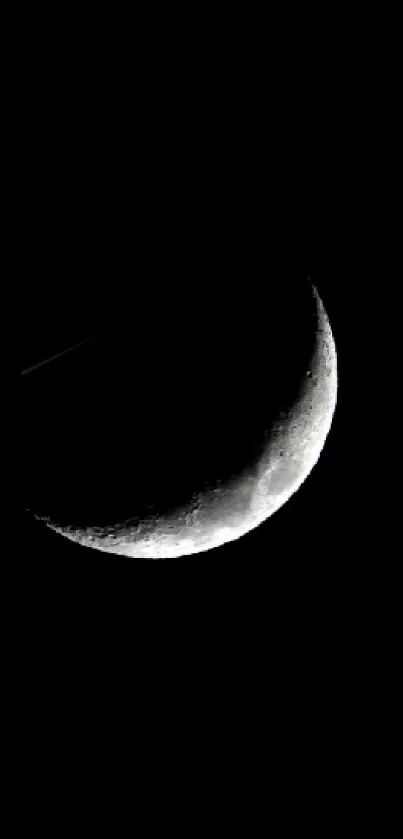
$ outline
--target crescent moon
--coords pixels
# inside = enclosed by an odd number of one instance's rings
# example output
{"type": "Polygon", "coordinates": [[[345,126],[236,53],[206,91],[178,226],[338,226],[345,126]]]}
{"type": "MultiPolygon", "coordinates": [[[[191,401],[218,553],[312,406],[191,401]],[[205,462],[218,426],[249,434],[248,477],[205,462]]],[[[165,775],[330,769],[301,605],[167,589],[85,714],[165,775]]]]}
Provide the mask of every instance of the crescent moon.
{"type": "Polygon", "coordinates": [[[76,543],[106,552],[136,558],[173,558],[207,551],[237,539],[258,526],[275,513],[300,487],[312,470],[319,458],[330,430],[337,402],[337,357],[335,343],[327,314],[316,288],[312,286],[315,301],[316,337],[309,367],[306,371],[296,400],[286,415],[281,415],[271,427],[257,461],[225,484],[195,495],[187,506],[167,515],[154,515],[144,521],[128,520],[113,526],[83,528],[59,526],[43,516],[37,516],[53,530],[76,543]]]}

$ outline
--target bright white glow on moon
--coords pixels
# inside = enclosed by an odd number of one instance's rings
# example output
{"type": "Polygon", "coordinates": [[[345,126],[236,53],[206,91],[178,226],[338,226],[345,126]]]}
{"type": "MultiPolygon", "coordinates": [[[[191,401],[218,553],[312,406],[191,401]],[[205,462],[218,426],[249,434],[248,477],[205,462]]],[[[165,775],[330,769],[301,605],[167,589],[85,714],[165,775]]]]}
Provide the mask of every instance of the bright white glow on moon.
{"type": "Polygon", "coordinates": [[[250,466],[226,484],[195,496],[187,507],[165,516],[154,516],[141,522],[135,520],[122,522],[113,527],[78,529],[57,526],[47,519],[43,519],[49,527],[71,540],[102,551],[137,558],[171,558],[203,552],[237,539],[258,526],[276,512],[301,486],[319,459],[331,426],[337,399],[337,358],[335,344],[327,315],[317,291],[313,289],[317,310],[317,332],[314,352],[297,400],[287,415],[280,418],[268,434],[264,451],[258,463],[250,466]]]}

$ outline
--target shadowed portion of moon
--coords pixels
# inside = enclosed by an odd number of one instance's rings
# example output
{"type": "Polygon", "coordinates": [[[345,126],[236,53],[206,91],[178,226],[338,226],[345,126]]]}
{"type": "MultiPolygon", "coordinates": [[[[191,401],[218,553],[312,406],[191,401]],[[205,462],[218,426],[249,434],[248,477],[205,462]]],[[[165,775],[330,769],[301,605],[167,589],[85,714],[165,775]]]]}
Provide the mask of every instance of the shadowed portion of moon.
{"type": "MultiPolygon", "coordinates": [[[[21,482],[24,506],[80,539],[79,532],[90,534],[89,545],[96,534],[107,535],[130,519],[131,525],[149,522],[174,519],[181,509],[196,520],[202,499],[221,498],[221,507],[213,513],[225,521],[224,508],[241,518],[252,503],[261,464],[277,434],[280,416],[289,417],[318,346],[318,302],[308,281],[291,284],[287,280],[262,289],[262,300],[231,288],[224,300],[205,284],[186,303],[182,295],[167,286],[156,302],[139,296],[135,311],[123,314],[108,336],[25,378],[20,396],[22,449],[21,482]]],[[[295,457],[272,480],[269,492],[277,494],[296,482],[302,467],[295,457]]],[[[184,543],[176,551],[186,553],[189,545],[184,543]]],[[[119,545],[104,548],[119,551],[119,545]]]]}

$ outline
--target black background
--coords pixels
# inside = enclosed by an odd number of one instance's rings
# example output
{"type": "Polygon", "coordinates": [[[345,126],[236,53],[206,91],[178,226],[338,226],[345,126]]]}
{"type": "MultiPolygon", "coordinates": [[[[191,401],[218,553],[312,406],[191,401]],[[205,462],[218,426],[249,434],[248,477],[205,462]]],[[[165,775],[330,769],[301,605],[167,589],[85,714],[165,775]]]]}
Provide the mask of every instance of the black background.
{"type": "MultiPolygon", "coordinates": [[[[64,819],[77,797],[82,770],[81,799],[89,799],[94,763],[107,787],[101,804],[104,816],[113,776],[138,813],[139,788],[153,796],[146,815],[183,816],[189,791],[200,793],[192,814],[197,819],[212,799],[224,801],[225,817],[246,808],[248,825],[260,799],[271,821],[273,791],[283,791],[282,819],[291,812],[312,819],[344,817],[343,804],[357,802],[359,823],[368,808],[368,786],[390,762],[375,752],[378,742],[396,742],[383,727],[390,715],[389,664],[394,614],[390,606],[395,551],[390,551],[390,527],[377,538],[365,497],[366,482],[378,508],[379,484],[372,473],[380,427],[385,429],[385,372],[367,361],[372,338],[381,343],[379,313],[369,316],[368,289],[373,279],[379,300],[383,297],[384,259],[375,267],[377,233],[373,218],[377,158],[383,183],[390,144],[386,111],[396,114],[390,37],[379,33],[379,14],[373,24],[334,13],[328,21],[303,9],[304,26],[290,14],[281,26],[253,21],[250,33],[232,34],[229,18],[218,32],[213,17],[202,16],[210,33],[195,57],[196,28],[177,20],[179,51],[156,11],[146,39],[141,28],[127,27],[128,44],[122,49],[124,25],[100,35],[98,15],[85,30],[80,18],[71,16],[72,36],[62,51],[67,19],[59,26],[31,12],[41,33],[20,13],[5,82],[20,80],[8,125],[13,153],[4,161],[13,185],[7,219],[13,231],[8,287],[16,292],[11,344],[17,359],[15,447],[3,441],[16,480],[17,526],[7,526],[10,535],[3,598],[8,609],[4,646],[12,664],[9,683],[14,715],[5,718],[12,741],[11,783],[17,778],[18,812],[52,818],[52,801],[64,819]],[[30,413],[22,411],[19,370],[111,323],[132,327],[133,296],[153,353],[166,329],[164,278],[183,257],[183,239],[189,243],[176,292],[180,300],[208,301],[217,288],[217,274],[206,271],[211,253],[221,265],[220,282],[228,283],[228,251],[245,301],[245,318],[264,320],[266,283],[297,282],[309,274],[321,293],[336,337],[340,379],[337,412],[321,460],[295,496],[265,524],[242,539],[201,555],[154,562],[129,560],[79,547],[34,523],[22,510],[30,413]],[[221,67],[213,66],[210,32],[215,31],[221,67]],[[173,777],[176,791],[167,804],[158,797],[173,777]],[[371,438],[367,419],[380,414],[377,434],[371,438]],[[228,762],[233,767],[228,797],[224,792],[228,762]],[[158,27],[166,52],[155,41],[158,27]],[[57,800],[66,790],[69,803],[57,800]]],[[[101,809],[97,774],[91,817],[101,809]]]]}
{"type": "MultiPolygon", "coordinates": [[[[354,325],[363,269],[360,253],[363,219],[356,220],[356,196],[362,185],[353,138],[347,150],[325,109],[315,121],[307,103],[268,129],[261,105],[248,103],[256,121],[240,120],[239,111],[218,111],[206,122],[195,107],[186,119],[174,105],[159,118],[132,124],[122,108],[113,124],[105,125],[102,108],[77,114],[75,104],[46,96],[26,113],[31,143],[22,145],[16,214],[22,233],[14,270],[22,279],[18,305],[19,370],[90,335],[110,329],[126,334],[136,326],[150,363],[170,350],[172,330],[166,313],[191,312],[192,316],[180,319],[189,339],[199,345],[204,323],[213,312],[225,317],[235,294],[236,330],[249,345],[256,335],[264,336],[267,289],[296,288],[308,275],[317,286],[328,311],[338,348],[340,383],[338,406],[332,429],[320,461],[300,490],[274,517],[240,540],[199,555],[155,562],[126,559],[77,546],[33,521],[20,507],[16,569],[23,599],[35,623],[45,608],[46,625],[62,613],[69,631],[87,620],[107,631],[110,621],[135,622],[141,637],[194,620],[194,631],[202,634],[221,622],[241,627],[275,613],[281,624],[283,612],[308,625],[312,614],[312,633],[332,615],[331,633],[339,631],[342,620],[337,608],[341,598],[346,606],[361,574],[350,558],[352,523],[356,521],[354,477],[351,473],[352,428],[349,408],[357,387],[354,325]]],[[[112,388],[109,394],[94,392],[95,399],[121,404],[123,395],[112,388]]],[[[19,404],[18,431],[21,441],[31,419],[19,404]]],[[[24,440],[19,450],[19,496],[24,494],[24,440]]],[[[189,354],[176,347],[178,363],[189,369],[189,354]]],[[[130,387],[122,402],[131,399],[130,387]]]]}

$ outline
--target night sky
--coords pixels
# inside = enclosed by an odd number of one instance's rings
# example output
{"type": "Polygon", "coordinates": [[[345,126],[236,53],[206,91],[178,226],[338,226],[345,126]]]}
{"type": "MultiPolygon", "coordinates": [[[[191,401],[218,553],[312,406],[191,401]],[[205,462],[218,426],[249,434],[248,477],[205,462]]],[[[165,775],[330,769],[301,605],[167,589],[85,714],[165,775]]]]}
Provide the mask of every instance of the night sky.
{"type": "MultiPolygon", "coordinates": [[[[314,189],[310,166],[300,167],[300,160],[275,169],[270,190],[266,168],[258,169],[259,151],[237,175],[235,151],[223,146],[215,165],[199,167],[196,152],[181,158],[179,149],[169,166],[151,151],[137,155],[138,181],[114,159],[115,170],[102,170],[99,154],[69,149],[68,166],[61,165],[59,145],[36,148],[41,167],[28,160],[23,178],[28,198],[23,208],[24,242],[16,256],[18,269],[26,278],[20,302],[18,352],[20,370],[91,335],[99,338],[80,355],[83,359],[103,346],[107,375],[86,371],[81,363],[76,380],[71,356],[69,392],[46,384],[49,371],[37,375],[38,389],[24,377],[18,383],[18,429],[21,441],[18,454],[21,547],[17,553],[21,576],[33,589],[70,597],[75,590],[93,586],[104,597],[109,585],[136,587],[136,598],[143,584],[162,598],[162,585],[184,592],[188,584],[199,603],[213,587],[235,586],[239,596],[263,598],[266,591],[291,587],[291,596],[312,599],[320,589],[336,597],[345,558],[344,541],[351,514],[352,482],[345,476],[345,440],[349,438],[348,407],[350,386],[348,361],[351,347],[351,309],[346,302],[355,281],[356,267],[348,258],[352,230],[339,213],[340,202],[330,211],[322,196],[335,185],[317,176],[314,189]],[[55,506],[62,497],[65,510],[73,494],[79,517],[91,497],[103,498],[103,482],[114,481],[114,504],[130,504],[127,485],[140,503],[151,504],[155,483],[147,468],[150,438],[157,441],[152,451],[152,476],[157,475],[159,455],[166,464],[162,494],[182,492],[179,474],[192,484],[191,459],[168,450],[161,441],[172,432],[177,452],[188,432],[186,392],[193,398],[200,428],[212,420],[215,394],[219,395],[223,412],[222,440],[228,449],[220,466],[226,475],[232,457],[243,459],[242,429],[259,437],[259,429],[252,426],[268,393],[267,382],[300,351],[303,362],[303,337],[299,332],[299,289],[307,276],[318,286],[335,335],[340,367],[339,403],[331,432],[319,463],[295,496],[266,523],[240,540],[208,553],[154,563],[129,560],[79,547],[32,521],[21,509],[25,497],[51,494],[55,506]],[[81,417],[90,443],[90,471],[74,464],[72,437],[60,441],[59,423],[80,428],[81,417]],[[110,459],[96,460],[105,423],[115,436],[123,478],[118,482],[110,459]],[[135,485],[131,471],[122,465],[134,455],[126,441],[135,439],[142,480],[135,485]],[[47,471],[41,467],[41,450],[34,440],[48,446],[47,471]],[[136,366],[124,349],[125,341],[136,346],[136,366]],[[64,451],[67,479],[61,473],[59,450],[64,451]],[[48,432],[39,417],[47,404],[48,432]],[[288,333],[283,331],[284,315],[289,312],[288,333]],[[141,409],[147,399],[148,415],[141,409]]],[[[213,470],[214,459],[208,446],[199,452],[198,469],[213,470]]]]}
{"type": "Polygon", "coordinates": [[[394,202],[376,195],[377,180],[396,194],[396,174],[390,161],[396,126],[389,130],[387,113],[397,114],[390,29],[340,15],[303,15],[309,36],[297,18],[276,26],[272,13],[243,32],[245,15],[226,14],[225,27],[216,28],[216,15],[201,14],[195,29],[183,14],[154,12],[151,27],[114,25],[97,11],[86,28],[82,15],[65,14],[62,23],[34,9],[9,30],[10,58],[6,59],[4,132],[12,149],[4,154],[5,180],[11,179],[10,198],[5,198],[3,322],[17,369],[11,407],[4,400],[3,412],[14,428],[3,434],[3,489],[16,507],[16,525],[3,514],[2,567],[3,571],[6,730],[12,745],[7,772],[16,818],[59,823],[88,801],[93,816],[113,808],[113,833],[122,808],[114,806],[113,781],[137,812],[147,800],[147,825],[156,817],[197,823],[222,801],[226,816],[245,814],[248,835],[257,814],[274,824],[271,805],[280,788],[281,823],[294,813],[300,824],[350,823],[354,804],[359,822],[378,805],[385,822],[382,789],[387,746],[397,739],[388,730],[398,671],[393,639],[399,637],[392,600],[397,549],[392,545],[393,512],[389,485],[374,478],[374,463],[385,454],[384,440],[395,423],[379,349],[390,349],[389,314],[398,299],[397,269],[388,275],[385,246],[380,269],[373,254],[380,243],[378,220],[394,202]],[[224,478],[259,448],[263,422],[289,403],[309,355],[311,336],[301,289],[308,276],[317,287],[334,332],[340,385],[333,424],[318,463],[294,496],[258,529],[209,552],[159,561],[131,559],[78,546],[36,522],[23,508],[30,503],[79,522],[87,513],[94,521],[156,504],[166,507],[219,469],[224,478]],[[23,378],[20,371],[91,336],[93,341],[60,363],[23,378]],[[387,306],[385,321],[368,305],[370,284],[387,306]],[[388,500],[388,521],[375,532],[384,495],[388,500]],[[220,67],[216,68],[210,44],[213,39],[220,67]],[[171,39],[167,17],[178,29],[171,39]],[[204,43],[196,51],[197,28],[204,43]],[[7,306],[9,287],[16,304],[7,306]]]}

